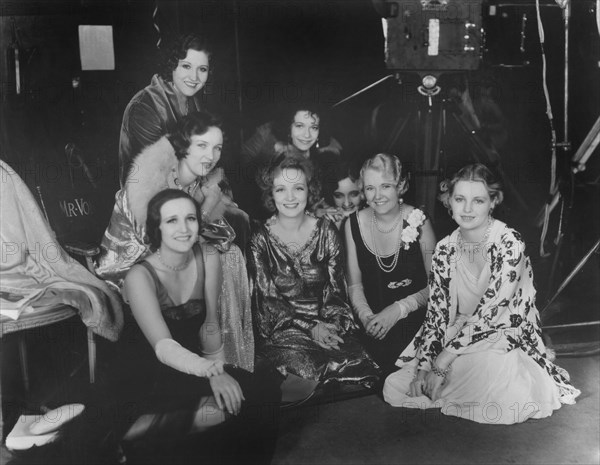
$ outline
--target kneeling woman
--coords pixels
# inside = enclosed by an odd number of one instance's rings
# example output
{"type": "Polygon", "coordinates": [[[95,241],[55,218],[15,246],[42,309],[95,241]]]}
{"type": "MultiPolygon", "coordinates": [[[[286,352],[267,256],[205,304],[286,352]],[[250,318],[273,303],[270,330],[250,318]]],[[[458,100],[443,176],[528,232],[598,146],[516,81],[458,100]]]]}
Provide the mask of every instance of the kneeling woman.
{"type": "Polygon", "coordinates": [[[307,395],[320,382],[327,383],[333,380],[356,384],[363,383],[369,385],[376,381],[378,373],[377,365],[370,359],[353,334],[357,328],[347,298],[342,245],[335,225],[325,217],[318,219],[305,212],[319,196],[319,187],[310,162],[304,159],[282,155],[261,173],[260,182],[265,206],[276,213],[268,220],[253,229],[248,257],[250,275],[253,282],[253,311],[255,315],[257,364],[271,364],[283,375],[288,376],[282,387],[284,400],[295,400],[285,394],[296,391],[293,386],[304,385],[307,395]]]}
{"type": "Polygon", "coordinates": [[[411,343],[401,355],[397,364],[403,368],[386,378],[383,392],[385,400],[392,405],[413,408],[441,408],[442,413],[484,423],[510,424],[549,416],[563,404],[573,404],[580,391],[572,386],[567,372],[553,363],[543,341],[538,312],[535,306],[535,292],[530,261],[524,253],[524,244],[518,233],[491,215],[494,208],[502,201],[503,195],[498,181],[485,165],[473,164],[461,169],[448,184],[442,199],[460,228],[438,243],[432,261],[428,307],[425,322],[411,343]]]}
{"type": "MultiPolygon", "coordinates": [[[[161,439],[182,437],[222,422],[233,416],[241,429],[237,432],[246,438],[251,430],[255,437],[251,440],[229,438],[229,448],[242,447],[246,460],[262,449],[253,442],[266,440],[273,444],[275,418],[271,412],[260,415],[256,414],[263,408],[271,408],[279,402],[280,393],[276,383],[259,383],[257,376],[243,370],[224,364],[223,347],[217,312],[221,286],[221,266],[218,252],[210,245],[198,242],[200,212],[198,205],[186,192],[167,188],[149,201],[146,228],[152,253],[130,269],[125,279],[123,294],[130,306],[134,318],[149,344],[142,344],[147,350],[136,361],[136,376],[143,381],[147,388],[136,401],[147,409],[124,438],[131,441],[143,435],[161,439]]],[[[264,461],[265,457],[256,457],[257,462],[264,461]]]]}

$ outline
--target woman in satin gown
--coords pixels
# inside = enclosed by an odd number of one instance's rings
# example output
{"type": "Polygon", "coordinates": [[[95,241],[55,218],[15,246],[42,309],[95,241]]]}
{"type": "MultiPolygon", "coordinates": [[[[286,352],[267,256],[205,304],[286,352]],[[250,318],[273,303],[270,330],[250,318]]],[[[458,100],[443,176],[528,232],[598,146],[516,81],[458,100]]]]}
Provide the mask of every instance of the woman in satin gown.
{"type": "Polygon", "coordinates": [[[282,389],[285,401],[288,386],[304,386],[306,396],[320,383],[338,382],[371,385],[378,379],[378,367],[366,353],[354,335],[357,327],[348,302],[344,269],[343,249],[336,226],[328,218],[317,218],[305,212],[319,195],[318,181],[314,178],[312,165],[307,159],[282,155],[263,171],[260,180],[265,206],[276,213],[268,220],[253,227],[248,253],[249,271],[252,283],[252,298],[255,332],[257,366],[270,365],[286,377],[282,389]]]}

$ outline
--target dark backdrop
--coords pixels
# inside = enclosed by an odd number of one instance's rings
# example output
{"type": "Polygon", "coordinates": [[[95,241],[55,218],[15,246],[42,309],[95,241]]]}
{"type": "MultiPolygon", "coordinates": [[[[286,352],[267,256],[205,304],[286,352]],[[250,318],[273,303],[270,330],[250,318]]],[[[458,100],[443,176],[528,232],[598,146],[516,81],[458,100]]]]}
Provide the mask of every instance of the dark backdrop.
{"type": "MultiPolygon", "coordinates": [[[[181,31],[202,30],[211,36],[215,44],[215,71],[205,91],[205,98],[228,119],[228,148],[224,163],[235,171],[239,140],[250,135],[254,127],[270,118],[279,103],[309,98],[329,106],[390,73],[385,66],[381,21],[370,0],[271,1],[142,1],[138,0],[2,1],[0,13],[2,116],[0,156],[21,173],[30,186],[45,184],[47,192],[71,182],[73,172],[87,182],[80,163],[83,159],[93,176],[100,199],[97,222],[103,231],[118,184],[116,174],[118,131],[123,110],[133,94],[147,84],[155,70],[157,43],[181,31]],[[80,71],[77,32],[78,24],[109,24],[114,28],[116,71],[80,71]],[[16,95],[10,47],[19,45],[23,89],[16,95]],[[69,141],[77,145],[79,159],[67,159],[64,148],[69,141]],[[47,176],[50,167],[58,167],[59,175],[47,176]],[[79,89],[72,88],[72,79],[80,79],[79,89]]],[[[507,199],[506,219],[524,231],[536,251],[539,231],[533,219],[546,201],[550,176],[550,133],[541,83],[541,63],[533,0],[503,3],[503,15],[485,19],[490,2],[484,4],[484,27],[489,51],[484,54],[481,69],[458,77],[444,74],[441,81],[444,91],[467,77],[472,88],[488,87],[503,117],[507,136],[499,149],[503,169],[526,205],[507,199]],[[524,55],[519,52],[521,15],[528,17],[525,57],[530,64],[522,67],[524,55]]],[[[574,258],[599,234],[597,207],[600,164],[598,152],[589,159],[587,171],[569,179],[569,160],[600,113],[600,42],[594,18],[594,1],[572,1],[569,126],[572,150],[559,150],[558,172],[572,192],[573,206],[569,219],[569,243],[575,243],[574,258]]],[[[347,156],[363,158],[380,149],[396,119],[406,117],[422,103],[416,90],[417,76],[401,73],[402,85],[392,79],[333,111],[335,136],[343,143],[347,156]],[[385,118],[372,125],[372,111],[379,105],[385,118]]],[[[564,73],[562,11],[554,1],[542,1],[542,14],[546,31],[549,87],[559,141],[563,141],[562,130],[563,77],[564,73]]],[[[449,125],[445,161],[449,171],[470,158],[465,148],[469,136],[449,125]]],[[[394,149],[410,167],[417,155],[413,133],[402,134],[394,149]]],[[[432,212],[441,236],[449,226],[437,212],[432,212]]],[[[551,235],[557,231],[558,219],[552,218],[551,235]]],[[[241,172],[237,188],[247,181],[241,172]]]]}

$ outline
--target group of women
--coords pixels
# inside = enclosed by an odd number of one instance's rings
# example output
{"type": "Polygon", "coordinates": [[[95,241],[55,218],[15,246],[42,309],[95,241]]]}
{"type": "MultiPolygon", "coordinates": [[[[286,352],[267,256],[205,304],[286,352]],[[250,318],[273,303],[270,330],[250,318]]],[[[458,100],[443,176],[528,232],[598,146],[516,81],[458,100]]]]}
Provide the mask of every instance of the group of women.
{"type": "Polygon", "coordinates": [[[120,289],[147,350],[138,368],[152,385],[145,395],[148,408],[126,431],[125,439],[140,438],[163,426],[177,424],[177,435],[205,430],[215,424],[238,425],[269,421],[250,430],[264,435],[276,428],[277,414],[255,414],[263,408],[305,401],[319,386],[351,383],[380,387],[390,405],[416,408],[442,408],[442,412],[485,423],[511,423],[548,416],[563,403],[573,403],[579,392],[570,384],[568,374],[553,363],[542,338],[530,264],[518,233],[491,215],[502,200],[502,190],[491,172],[483,165],[467,165],[447,183],[441,197],[459,228],[437,244],[431,223],[424,212],[402,201],[409,184],[398,157],[380,153],[366,159],[358,175],[344,160],[340,143],[322,133],[323,115],[309,105],[299,105],[286,117],[260,127],[241,149],[243,163],[256,163],[263,204],[271,217],[253,224],[234,201],[219,162],[223,144],[222,122],[201,108],[198,96],[211,71],[211,54],[204,40],[192,34],[180,38],[149,86],[136,94],[125,111],[120,144],[122,182],[96,271],[120,289]]]}

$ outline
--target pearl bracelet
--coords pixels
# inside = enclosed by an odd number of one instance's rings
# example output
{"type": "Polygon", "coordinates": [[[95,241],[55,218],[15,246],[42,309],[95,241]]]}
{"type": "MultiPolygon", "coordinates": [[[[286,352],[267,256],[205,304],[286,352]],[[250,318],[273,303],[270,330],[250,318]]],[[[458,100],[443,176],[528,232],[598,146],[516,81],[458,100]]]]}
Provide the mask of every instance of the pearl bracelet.
{"type": "Polygon", "coordinates": [[[444,369],[439,368],[435,363],[433,363],[431,369],[431,370],[435,375],[440,377],[445,378],[450,371],[451,369],[451,365],[444,369]]]}

